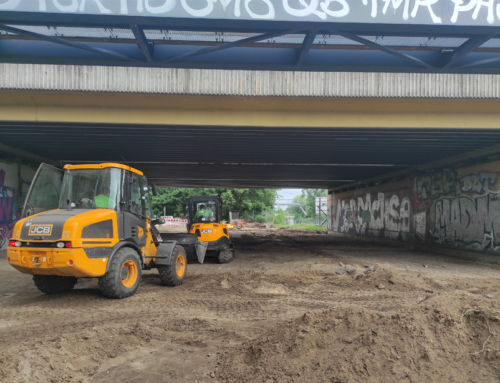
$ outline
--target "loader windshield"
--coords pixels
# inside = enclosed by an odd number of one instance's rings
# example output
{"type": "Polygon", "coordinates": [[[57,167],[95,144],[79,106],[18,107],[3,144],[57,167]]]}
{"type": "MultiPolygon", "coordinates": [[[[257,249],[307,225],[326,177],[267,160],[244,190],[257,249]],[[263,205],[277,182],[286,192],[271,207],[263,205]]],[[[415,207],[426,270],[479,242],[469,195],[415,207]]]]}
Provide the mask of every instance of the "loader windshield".
{"type": "Polygon", "coordinates": [[[213,201],[205,201],[201,202],[192,202],[192,211],[194,214],[194,223],[203,223],[216,222],[216,203],[213,201]]]}
{"type": "Polygon", "coordinates": [[[61,195],[58,208],[63,209],[68,207],[68,200],[71,204],[71,207],[75,209],[95,209],[99,208],[110,209],[116,209],[119,201],[121,170],[114,168],[107,168],[103,169],[89,169],[67,170],[64,177],[61,195]]]}

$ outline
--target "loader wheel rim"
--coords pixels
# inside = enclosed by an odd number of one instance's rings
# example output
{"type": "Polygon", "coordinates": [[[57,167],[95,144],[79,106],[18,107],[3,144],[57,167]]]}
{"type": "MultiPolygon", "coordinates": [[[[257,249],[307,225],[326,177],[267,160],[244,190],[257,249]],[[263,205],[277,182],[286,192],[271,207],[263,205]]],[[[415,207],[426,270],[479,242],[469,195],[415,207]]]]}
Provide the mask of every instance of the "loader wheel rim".
{"type": "Polygon", "coordinates": [[[176,273],[178,277],[182,277],[184,275],[186,267],[186,263],[185,259],[183,255],[178,255],[176,262],[176,273]]]}
{"type": "Polygon", "coordinates": [[[127,260],[122,266],[121,273],[120,272],[121,281],[124,287],[129,288],[133,286],[136,282],[138,274],[138,270],[137,266],[135,262],[131,260],[127,260]]]}

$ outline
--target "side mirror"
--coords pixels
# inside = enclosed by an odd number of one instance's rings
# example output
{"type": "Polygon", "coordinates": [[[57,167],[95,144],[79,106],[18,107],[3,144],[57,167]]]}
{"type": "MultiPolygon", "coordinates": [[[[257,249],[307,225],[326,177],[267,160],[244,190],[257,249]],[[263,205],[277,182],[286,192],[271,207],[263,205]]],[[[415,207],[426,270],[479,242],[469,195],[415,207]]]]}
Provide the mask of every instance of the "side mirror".
{"type": "Polygon", "coordinates": [[[158,225],[163,225],[165,224],[165,220],[162,218],[156,218],[152,220],[151,219],[151,224],[155,226],[158,225]]]}
{"type": "Polygon", "coordinates": [[[153,196],[157,196],[157,188],[156,183],[155,185],[154,183],[150,185],[150,188],[152,192],[153,196]]]}

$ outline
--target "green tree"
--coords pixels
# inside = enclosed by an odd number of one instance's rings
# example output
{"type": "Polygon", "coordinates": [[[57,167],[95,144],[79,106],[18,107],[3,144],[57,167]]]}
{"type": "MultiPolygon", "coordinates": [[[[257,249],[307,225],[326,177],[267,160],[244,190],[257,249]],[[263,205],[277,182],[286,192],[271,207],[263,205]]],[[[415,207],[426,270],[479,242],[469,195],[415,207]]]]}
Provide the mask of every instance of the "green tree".
{"type": "MultiPolygon", "coordinates": [[[[287,207],[286,211],[289,215],[293,215],[295,219],[299,219],[310,218],[304,216],[304,213],[300,207],[296,205],[291,205],[287,207]]],[[[292,202],[300,204],[300,205],[307,213],[307,198],[302,195],[298,195],[300,196],[295,196],[292,201],[292,202]]]]}
{"type": "Polygon", "coordinates": [[[179,188],[158,188],[158,194],[156,197],[152,196],[152,208],[155,214],[163,215],[164,207],[167,216],[178,216],[181,214],[185,214],[186,210],[187,202],[189,195],[189,189],[179,188]]]}
{"type": "Polygon", "coordinates": [[[255,212],[257,213],[274,209],[274,205],[277,195],[277,191],[272,189],[228,189],[221,195],[223,202],[223,213],[224,217],[228,217],[230,211],[240,211],[240,213],[251,212],[255,212]]]}
{"type": "Polygon", "coordinates": [[[185,214],[187,203],[189,196],[202,195],[217,195],[222,198],[223,206],[223,219],[229,219],[229,211],[238,211],[242,214],[246,212],[258,212],[273,210],[275,201],[277,196],[277,190],[271,189],[227,189],[205,188],[193,188],[189,189],[173,188],[159,188],[157,197],[152,197],[152,206],[154,210],[163,212],[163,208],[165,205],[167,215],[174,215],[185,214]]]}
{"type": "Polygon", "coordinates": [[[302,189],[302,191],[301,195],[306,199],[308,218],[313,218],[315,214],[315,201],[316,197],[327,197],[328,194],[326,189],[302,189]]]}
{"type": "Polygon", "coordinates": [[[286,217],[286,214],[284,210],[280,208],[275,212],[274,224],[282,225],[283,221],[286,217]]]}

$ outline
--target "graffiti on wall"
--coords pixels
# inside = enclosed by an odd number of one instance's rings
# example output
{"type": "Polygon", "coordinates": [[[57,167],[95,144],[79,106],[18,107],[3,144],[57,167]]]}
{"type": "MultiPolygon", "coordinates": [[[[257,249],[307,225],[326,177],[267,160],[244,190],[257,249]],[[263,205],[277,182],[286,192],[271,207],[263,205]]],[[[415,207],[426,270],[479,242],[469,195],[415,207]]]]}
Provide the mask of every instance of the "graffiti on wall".
{"type": "Polygon", "coordinates": [[[459,248],[500,254],[500,161],[467,168],[445,170],[413,179],[413,187],[384,193],[364,193],[357,191],[346,197],[333,195],[331,202],[331,229],[338,232],[382,237],[407,241],[424,242],[459,248]]]}
{"type": "MultiPolygon", "coordinates": [[[[21,178],[18,187],[13,187],[13,185],[7,185],[6,178],[7,180],[7,173],[5,169],[0,168],[0,250],[6,243],[11,236],[11,232],[17,220],[20,219],[24,196],[22,191],[23,189],[27,190],[30,183],[21,178]]],[[[15,178],[20,178],[17,174],[15,178]]]]}
{"type": "Polygon", "coordinates": [[[461,0],[358,0],[354,1],[342,0],[0,0],[0,10],[6,11],[95,14],[142,16],[252,20],[256,19],[290,21],[336,21],[356,23],[439,24],[456,25],[500,25],[500,0],[469,0],[465,3],[461,0]]]}
{"type": "Polygon", "coordinates": [[[462,175],[463,171],[449,171],[438,173],[431,179],[425,177],[416,179],[416,193],[417,203],[421,209],[425,208],[429,212],[428,230],[431,241],[443,245],[483,251],[500,252],[500,173],[488,170],[462,175]]]}
{"type": "Polygon", "coordinates": [[[6,186],[5,183],[6,173],[4,169],[0,169],[0,249],[8,239],[12,228],[16,220],[19,219],[20,214],[16,208],[16,203],[17,194],[15,189],[11,187],[6,186]]]}
{"type": "Polygon", "coordinates": [[[404,240],[408,240],[410,235],[410,225],[412,207],[410,197],[410,190],[405,193],[368,193],[363,196],[354,197],[344,200],[339,198],[332,221],[332,230],[344,233],[357,234],[375,236],[383,236],[387,238],[396,239],[400,237],[404,240]]]}

